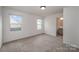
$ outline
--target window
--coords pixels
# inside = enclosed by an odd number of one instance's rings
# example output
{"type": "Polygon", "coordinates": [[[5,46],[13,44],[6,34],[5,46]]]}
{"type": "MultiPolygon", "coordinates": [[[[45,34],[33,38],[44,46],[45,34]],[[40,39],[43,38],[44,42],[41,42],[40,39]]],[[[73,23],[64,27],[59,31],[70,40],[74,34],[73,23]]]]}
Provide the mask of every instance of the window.
{"type": "Polygon", "coordinates": [[[41,19],[37,19],[37,30],[41,30],[42,28],[42,20],[41,19]]]}
{"type": "Polygon", "coordinates": [[[21,16],[11,15],[10,16],[10,30],[13,31],[20,31],[21,30],[22,18],[21,16]]]}

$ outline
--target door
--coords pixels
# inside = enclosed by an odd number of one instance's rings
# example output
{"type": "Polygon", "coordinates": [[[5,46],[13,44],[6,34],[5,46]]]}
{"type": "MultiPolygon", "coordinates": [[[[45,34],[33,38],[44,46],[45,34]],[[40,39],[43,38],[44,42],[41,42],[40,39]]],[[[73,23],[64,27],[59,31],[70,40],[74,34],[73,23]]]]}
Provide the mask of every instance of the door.
{"type": "Polygon", "coordinates": [[[62,17],[58,17],[56,21],[56,35],[58,36],[62,36],[63,34],[63,18],[62,17]]]}

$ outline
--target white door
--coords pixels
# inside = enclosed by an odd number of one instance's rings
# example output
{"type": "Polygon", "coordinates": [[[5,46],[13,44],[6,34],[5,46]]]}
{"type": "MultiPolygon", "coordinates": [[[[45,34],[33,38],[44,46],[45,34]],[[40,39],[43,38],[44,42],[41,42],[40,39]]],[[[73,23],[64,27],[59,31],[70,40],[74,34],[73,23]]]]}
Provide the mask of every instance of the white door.
{"type": "Polygon", "coordinates": [[[0,49],[2,45],[2,17],[1,6],[0,8],[0,49]]]}

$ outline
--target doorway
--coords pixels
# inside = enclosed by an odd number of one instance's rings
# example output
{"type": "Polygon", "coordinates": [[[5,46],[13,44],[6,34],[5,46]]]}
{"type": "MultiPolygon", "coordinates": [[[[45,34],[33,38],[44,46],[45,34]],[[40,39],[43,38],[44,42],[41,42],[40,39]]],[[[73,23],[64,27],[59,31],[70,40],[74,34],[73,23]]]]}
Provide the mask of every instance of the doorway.
{"type": "Polygon", "coordinates": [[[63,17],[57,17],[56,22],[56,36],[59,37],[63,38],[63,17]]]}

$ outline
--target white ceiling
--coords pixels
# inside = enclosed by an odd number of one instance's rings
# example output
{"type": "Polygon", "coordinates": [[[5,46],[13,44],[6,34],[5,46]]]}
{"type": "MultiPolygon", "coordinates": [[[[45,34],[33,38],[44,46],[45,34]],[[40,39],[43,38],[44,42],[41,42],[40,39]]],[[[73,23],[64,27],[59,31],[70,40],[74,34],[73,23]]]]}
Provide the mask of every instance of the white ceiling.
{"type": "Polygon", "coordinates": [[[22,11],[34,14],[36,15],[45,16],[58,13],[64,12],[63,11],[64,6],[46,6],[46,9],[45,10],[41,10],[40,7],[41,6],[9,6],[7,7],[11,8],[22,11]]]}

